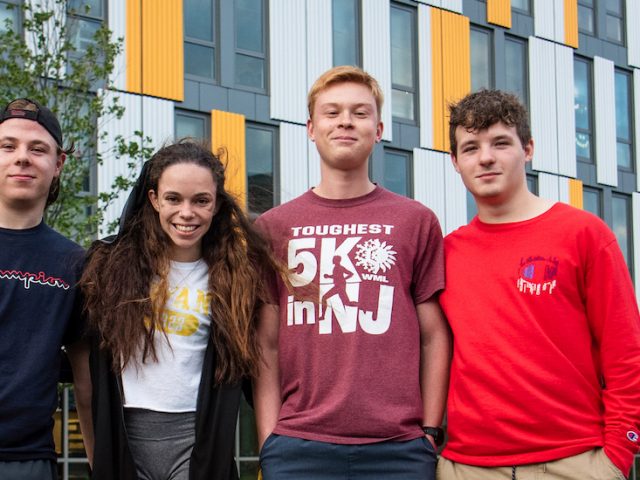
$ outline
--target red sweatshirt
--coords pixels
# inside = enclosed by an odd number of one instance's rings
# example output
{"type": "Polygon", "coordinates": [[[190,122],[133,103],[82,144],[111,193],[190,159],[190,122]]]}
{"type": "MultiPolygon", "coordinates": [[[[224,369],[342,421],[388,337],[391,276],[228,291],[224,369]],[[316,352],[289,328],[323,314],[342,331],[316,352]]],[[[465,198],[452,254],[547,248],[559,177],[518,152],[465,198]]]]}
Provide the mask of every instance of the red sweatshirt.
{"type": "Polygon", "coordinates": [[[640,420],[640,318],[629,273],[614,235],[600,219],[586,212],[559,203],[538,217],[522,222],[502,224],[485,224],[476,219],[445,238],[446,289],[439,299],[454,333],[454,349],[448,405],[448,424],[449,442],[442,455],[452,461],[481,466],[507,466],[550,461],[578,454],[602,445],[607,455],[622,472],[627,474],[637,451],[640,420]]]}

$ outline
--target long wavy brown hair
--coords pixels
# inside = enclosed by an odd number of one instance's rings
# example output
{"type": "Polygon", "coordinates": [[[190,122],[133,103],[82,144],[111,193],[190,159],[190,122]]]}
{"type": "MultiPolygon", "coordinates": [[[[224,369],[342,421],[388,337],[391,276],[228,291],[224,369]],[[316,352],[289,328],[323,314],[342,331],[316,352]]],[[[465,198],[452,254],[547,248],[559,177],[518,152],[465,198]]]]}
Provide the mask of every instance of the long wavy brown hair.
{"type": "Polygon", "coordinates": [[[225,170],[221,161],[203,144],[186,139],[160,149],[150,160],[143,172],[140,206],[125,220],[117,237],[112,243],[96,241],[90,250],[80,285],[85,298],[85,310],[90,326],[99,335],[101,347],[111,352],[114,372],[121,372],[141,349],[143,363],[157,360],[153,336],[164,333],[162,326],[162,312],[168,297],[168,280],[171,240],[161,227],[157,213],[145,195],[150,190],[157,191],[159,179],[168,166],[183,163],[197,164],[210,170],[216,185],[216,212],[209,230],[202,238],[202,257],[208,266],[211,301],[211,332],[217,356],[216,378],[218,382],[234,382],[245,376],[255,376],[260,358],[256,327],[256,317],[259,306],[271,298],[265,284],[266,277],[284,270],[273,257],[266,241],[254,228],[237,202],[224,188],[225,170]]]}

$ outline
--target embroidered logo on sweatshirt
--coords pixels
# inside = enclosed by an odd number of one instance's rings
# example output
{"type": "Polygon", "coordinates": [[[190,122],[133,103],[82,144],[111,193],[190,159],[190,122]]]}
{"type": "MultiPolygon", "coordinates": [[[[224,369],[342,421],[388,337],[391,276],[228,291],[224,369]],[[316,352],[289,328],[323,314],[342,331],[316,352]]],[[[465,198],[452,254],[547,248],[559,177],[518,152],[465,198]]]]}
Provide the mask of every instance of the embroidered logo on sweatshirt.
{"type": "Polygon", "coordinates": [[[25,289],[29,289],[32,284],[40,285],[67,290],[70,288],[69,284],[60,278],[47,275],[46,273],[41,271],[37,273],[15,270],[0,270],[0,278],[8,280],[16,280],[22,283],[25,289]]]}
{"type": "Polygon", "coordinates": [[[639,438],[639,434],[637,432],[633,431],[628,431],[626,435],[629,440],[635,443],[637,443],[639,438]]]}
{"type": "Polygon", "coordinates": [[[521,259],[519,270],[519,276],[517,282],[517,288],[522,293],[539,296],[543,294],[552,294],[557,285],[557,277],[559,261],[554,257],[530,256],[521,259]]]}

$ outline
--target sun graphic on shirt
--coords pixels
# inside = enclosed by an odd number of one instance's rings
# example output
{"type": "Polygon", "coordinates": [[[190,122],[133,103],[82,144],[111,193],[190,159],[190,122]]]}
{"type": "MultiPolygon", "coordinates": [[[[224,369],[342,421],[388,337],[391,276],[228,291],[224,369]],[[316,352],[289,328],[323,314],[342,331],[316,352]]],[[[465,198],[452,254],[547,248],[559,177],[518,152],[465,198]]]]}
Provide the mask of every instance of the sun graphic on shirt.
{"type": "Polygon", "coordinates": [[[396,259],[396,253],[391,245],[389,245],[385,242],[382,242],[378,239],[371,239],[362,244],[357,245],[357,251],[355,257],[357,261],[355,265],[361,266],[367,271],[373,274],[377,274],[381,269],[384,273],[392,267],[395,263],[396,259]]]}

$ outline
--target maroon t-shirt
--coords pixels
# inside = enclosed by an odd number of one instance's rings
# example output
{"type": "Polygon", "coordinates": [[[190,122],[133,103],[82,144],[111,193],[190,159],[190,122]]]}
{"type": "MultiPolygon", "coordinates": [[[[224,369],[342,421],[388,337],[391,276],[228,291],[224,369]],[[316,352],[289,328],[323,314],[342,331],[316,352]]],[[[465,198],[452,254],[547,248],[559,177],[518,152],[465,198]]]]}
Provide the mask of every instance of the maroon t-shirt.
{"type": "Polygon", "coordinates": [[[280,306],[279,362],[283,403],[275,433],[301,438],[343,444],[370,443],[387,440],[409,440],[421,436],[422,407],[419,377],[420,344],[419,329],[415,305],[424,302],[444,287],[443,241],[440,227],[434,212],[417,202],[376,187],[372,192],[362,197],[345,200],[332,200],[321,198],[311,191],[266,213],[258,220],[258,224],[271,240],[274,251],[289,267],[295,293],[291,295],[280,280],[275,281],[274,290],[280,306]]]}

